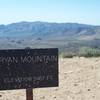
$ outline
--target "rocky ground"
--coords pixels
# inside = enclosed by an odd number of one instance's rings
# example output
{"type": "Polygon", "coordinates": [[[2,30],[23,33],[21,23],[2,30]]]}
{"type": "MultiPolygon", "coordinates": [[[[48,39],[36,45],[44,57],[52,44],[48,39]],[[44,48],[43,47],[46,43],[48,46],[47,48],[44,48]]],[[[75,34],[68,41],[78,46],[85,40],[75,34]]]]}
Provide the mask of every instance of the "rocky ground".
{"type": "MultiPolygon", "coordinates": [[[[88,58],[80,57],[82,58],[74,57],[76,58],[72,58],[60,59],[59,64],[59,87],[51,88],[45,88],[37,89],[33,89],[34,99],[35,100],[100,100],[100,58],[88,58]]],[[[25,90],[13,90],[11,91],[0,91],[0,100],[26,100],[25,90]]]]}

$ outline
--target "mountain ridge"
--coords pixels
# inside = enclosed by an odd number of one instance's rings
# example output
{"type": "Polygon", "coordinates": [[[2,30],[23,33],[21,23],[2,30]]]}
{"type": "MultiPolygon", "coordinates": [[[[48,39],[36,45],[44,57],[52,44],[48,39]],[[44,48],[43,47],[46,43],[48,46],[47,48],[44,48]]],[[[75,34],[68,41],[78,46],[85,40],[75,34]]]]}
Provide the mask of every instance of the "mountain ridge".
{"type": "Polygon", "coordinates": [[[100,26],[91,25],[75,23],[56,23],[42,22],[38,21],[34,22],[27,22],[23,21],[23,22],[14,23],[6,25],[0,25],[0,49],[17,48],[23,48],[27,47],[36,48],[47,48],[51,47],[55,48],[55,47],[60,49],[60,51],[69,51],[76,52],[79,48],[84,47],[93,47],[100,48],[100,26]]]}
{"type": "Polygon", "coordinates": [[[83,30],[88,30],[86,31],[91,30],[92,30],[92,31],[96,29],[96,27],[98,27],[99,29],[100,26],[86,25],[87,24],[72,23],[56,23],[42,22],[38,21],[34,22],[27,22],[23,21],[23,22],[14,23],[6,25],[0,25],[0,35],[8,36],[8,38],[10,34],[14,36],[16,34],[18,35],[19,32],[19,35],[23,33],[24,34],[23,37],[26,33],[26,35],[32,35],[36,34],[38,35],[42,34],[45,35],[55,33],[55,34],[60,33],[71,33],[69,34],[74,33],[78,33],[82,31],[83,30]]]}

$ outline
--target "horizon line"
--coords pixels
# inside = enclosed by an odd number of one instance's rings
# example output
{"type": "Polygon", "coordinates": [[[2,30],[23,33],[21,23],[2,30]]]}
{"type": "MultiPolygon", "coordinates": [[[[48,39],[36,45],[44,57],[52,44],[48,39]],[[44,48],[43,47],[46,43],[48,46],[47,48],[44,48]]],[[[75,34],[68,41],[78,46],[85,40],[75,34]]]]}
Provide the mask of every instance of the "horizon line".
{"type": "Polygon", "coordinates": [[[1,24],[0,25],[5,25],[6,26],[7,25],[20,23],[34,23],[38,22],[43,23],[50,23],[63,24],[69,24],[67,23],[72,24],[80,24],[93,26],[100,26],[100,25],[95,24],[91,24],[78,22],[60,22],[54,21],[56,22],[52,21],[15,21],[17,22],[13,22],[1,24]]]}

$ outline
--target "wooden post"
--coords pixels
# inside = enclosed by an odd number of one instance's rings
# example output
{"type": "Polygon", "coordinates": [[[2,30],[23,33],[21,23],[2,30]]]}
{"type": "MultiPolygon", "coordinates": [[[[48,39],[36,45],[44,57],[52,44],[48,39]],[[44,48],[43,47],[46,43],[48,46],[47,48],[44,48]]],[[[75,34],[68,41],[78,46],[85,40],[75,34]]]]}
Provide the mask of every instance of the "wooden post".
{"type": "Polygon", "coordinates": [[[28,88],[27,90],[26,88],[26,100],[33,100],[33,89],[32,88],[28,88]]]}

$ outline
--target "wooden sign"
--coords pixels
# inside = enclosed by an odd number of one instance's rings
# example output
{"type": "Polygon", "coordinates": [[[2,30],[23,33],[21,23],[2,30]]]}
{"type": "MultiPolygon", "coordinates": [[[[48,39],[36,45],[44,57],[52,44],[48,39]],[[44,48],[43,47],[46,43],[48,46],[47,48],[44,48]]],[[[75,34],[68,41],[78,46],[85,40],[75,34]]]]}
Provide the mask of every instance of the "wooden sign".
{"type": "Polygon", "coordinates": [[[54,48],[55,49],[50,48],[52,49],[28,49],[10,50],[0,50],[0,90],[4,90],[19,89],[33,88],[46,87],[53,87],[58,86],[58,49],[54,48]]]}

